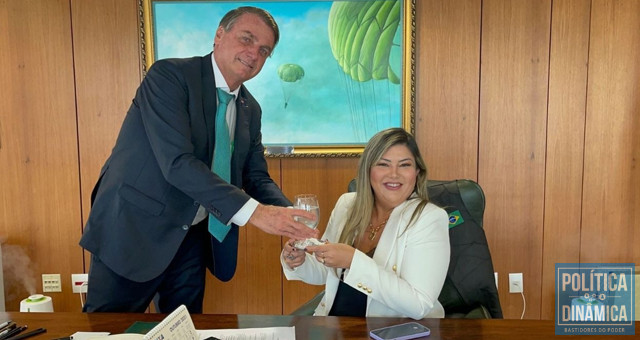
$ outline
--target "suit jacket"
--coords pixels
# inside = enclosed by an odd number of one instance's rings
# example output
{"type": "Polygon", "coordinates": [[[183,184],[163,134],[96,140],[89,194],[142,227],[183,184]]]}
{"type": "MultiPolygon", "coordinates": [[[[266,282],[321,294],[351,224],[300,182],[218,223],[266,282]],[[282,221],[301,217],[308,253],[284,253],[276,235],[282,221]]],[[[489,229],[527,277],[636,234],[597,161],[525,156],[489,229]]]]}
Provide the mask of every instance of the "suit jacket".
{"type": "MultiPolygon", "coordinates": [[[[261,138],[261,110],[259,105],[243,85],[236,100],[237,114],[231,169],[231,184],[227,183],[210,170],[215,141],[216,91],[211,54],[204,57],[159,60],[152,66],[138,89],[124,121],[115,145],[101,172],[92,194],[92,207],[80,244],[99,258],[116,273],[133,281],[142,282],[155,278],[168,267],[190,227],[199,206],[203,205],[209,212],[225,223],[252,197],[265,204],[286,205],[290,203],[269,176],[261,138]]],[[[221,280],[229,280],[235,272],[237,254],[238,226],[233,227],[222,244],[212,238],[213,258],[205,259],[210,270],[221,280]]]]}
{"type": "MultiPolygon", "coordinates": [[[[450,250],[448,235],[448,216],[444,210],[432,204],[428,203],[413,225],[405,229],[418,203],[418,199],[409,199],[394,209],[382,233],[373,258],[356,249],[350,268],[344,272],[344,282],[367,296],[366,316],[409,317],[416,319],[444,317],[444,310],[438,299],[448,269],[450,250]]],[[[294,270],[290,269],[281,256],[281,262],[286,278],[292,280],[300,280],[312,284],[325,284],[325,295],[315,311],[315,315],[327,315],[332,307],[338,288],[342,269],[334,270],[318,262],[313,255],[306,254],[305,262],[294,270]]],[[[340,197],[332,213],[323,238],[332,243],[337,243],[344,227],[349,211],[355,200],[356,193],[346,193],[340,197]]]]}

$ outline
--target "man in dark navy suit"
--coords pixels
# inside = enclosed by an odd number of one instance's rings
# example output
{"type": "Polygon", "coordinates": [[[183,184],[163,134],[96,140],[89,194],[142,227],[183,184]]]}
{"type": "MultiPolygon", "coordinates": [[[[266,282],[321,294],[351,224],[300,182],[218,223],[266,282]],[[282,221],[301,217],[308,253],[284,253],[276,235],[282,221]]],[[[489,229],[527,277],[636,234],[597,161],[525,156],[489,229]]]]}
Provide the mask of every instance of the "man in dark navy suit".
{"type": "Polygon", "coordinates": [[[213,52],[205,57],[158,60],[151,68],[139,87],[127,114],[112,153],[104,165],[92,194],[92,209],[79,244],[92,253],[87,300],[83,310],[87,312],[143,312],[157,293],[159,312],[169,313],[181,304],[185,304],[191,313],[201,313],[207,267],[219,280],[228,281],[235,273],[238,242],[238,227],[250,223],[267,233],[297,238],[316,237],[316,232],[294,220],[294,216],[314,217],[306,211],[283,208],[292,205],[268,175],[261,137],[261,108],[243,84],[258,74],[279,39],[279,28],[269,12],[253,7],[241,7],[226,13],[216,31],[213,52]],[[225,116],[231,141],[230,180],[225,180],[211,170],[216,139],[216,111],[219,100],[218,90],[231,98],[225,116]],[[217,219],[223,227],[231,229],[217,241],[208,231],[209,218],[217,219]]]}

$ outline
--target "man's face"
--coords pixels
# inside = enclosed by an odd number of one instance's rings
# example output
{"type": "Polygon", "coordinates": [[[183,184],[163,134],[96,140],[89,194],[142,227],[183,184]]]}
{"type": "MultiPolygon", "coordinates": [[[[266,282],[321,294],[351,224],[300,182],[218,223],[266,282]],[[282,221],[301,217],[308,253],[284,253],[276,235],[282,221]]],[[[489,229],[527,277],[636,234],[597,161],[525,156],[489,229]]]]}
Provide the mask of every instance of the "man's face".
{"type": "Polygon", "coordinates": [[[274,35],[272,29],[259,18],[256,14],[246,13],[237,18],[230,31],[225,31],[223,27],[218,27],[215,37],[214,58],[231,90],[238,88],[241,84],[257,75],[263,67],[264,63],[271,53],[274,46],[274,35]]]}

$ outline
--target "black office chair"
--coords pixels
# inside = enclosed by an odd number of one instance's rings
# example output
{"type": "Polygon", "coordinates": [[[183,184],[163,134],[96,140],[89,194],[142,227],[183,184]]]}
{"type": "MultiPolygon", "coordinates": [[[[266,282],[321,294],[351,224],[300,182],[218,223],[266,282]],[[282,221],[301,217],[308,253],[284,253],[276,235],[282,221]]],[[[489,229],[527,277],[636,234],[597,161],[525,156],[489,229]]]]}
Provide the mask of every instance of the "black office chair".
{"type": "MultiPolygon", "coordinates": [[[[450,262],[446,278],[442,290],[438,299],[444,308],[446,318],[502,318],[503,316],[495,283],[493,266],[485,234],[483,228],[483,217],[485,205],[485,197],[481,188],[475,181],[463,179],[448,181],[428,181],[428,190],[430,201],[446,210],[450,218],[449,230],[451,250],[450,262]]],[[[323,291],[294,311],[292,315],[311,315],[324,295],[323,291]]],[[[348,191],[353,192],[356,184],[354,179],[348,184],[348,191]]]]}

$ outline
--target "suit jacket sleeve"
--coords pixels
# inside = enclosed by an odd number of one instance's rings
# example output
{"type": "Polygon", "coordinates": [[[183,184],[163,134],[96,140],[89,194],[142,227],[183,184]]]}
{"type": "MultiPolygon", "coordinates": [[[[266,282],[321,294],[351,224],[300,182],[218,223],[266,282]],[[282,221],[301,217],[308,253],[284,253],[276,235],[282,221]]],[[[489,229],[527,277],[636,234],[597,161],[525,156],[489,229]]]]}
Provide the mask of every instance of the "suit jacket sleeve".
{"type": "MultiPolygon", "coordinates": [[[[306,254],[305,262],[299,267],[292,269],[285,263],[283,257],[280,257],[281,263],[285,277],[289,280],[300,280],[309,284],[320,285],[326,283],[328,275],[331,275],[330,269],[317,261],[313,254],[304,253],[306,254]]],[[[326,240],[332,243],[337,243],[341,232],[345,222],[346,215],[350,206],[351,199],[355,194],[343,194],[338,200],[330,216],[326,230],[321,239],[326,240]]]]}

